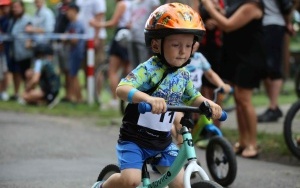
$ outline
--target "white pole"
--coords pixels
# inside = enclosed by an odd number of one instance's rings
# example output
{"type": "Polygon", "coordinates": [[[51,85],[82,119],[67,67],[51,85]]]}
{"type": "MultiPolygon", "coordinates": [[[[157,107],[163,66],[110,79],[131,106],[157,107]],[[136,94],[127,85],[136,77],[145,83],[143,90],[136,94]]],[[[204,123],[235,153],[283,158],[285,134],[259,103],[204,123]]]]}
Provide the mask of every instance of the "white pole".
{"type": "Polygon", "coordinates": [[[88,104],[90,105],[94,104],[94,94],[95,88],[94,71],[94,64],[95,56],[94,43],[93,39],[89,39],[87,42],[87,68],[86,72],[87,78],[87,90],[88,104]]]}

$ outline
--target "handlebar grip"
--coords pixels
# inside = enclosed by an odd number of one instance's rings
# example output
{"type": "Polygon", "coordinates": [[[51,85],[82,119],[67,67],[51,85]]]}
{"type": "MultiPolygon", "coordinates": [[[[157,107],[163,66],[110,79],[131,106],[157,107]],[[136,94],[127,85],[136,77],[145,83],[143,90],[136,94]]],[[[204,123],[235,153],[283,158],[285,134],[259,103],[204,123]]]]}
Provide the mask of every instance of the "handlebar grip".
{"type": "Polygon", "coordinates": [[[140,102],[138,105],[138,111],[142,114],[144,114],[146,112],[151,112],[152,108],[152,106],[148,103],[144,102],[140,102]]]}
{"type": "Polygon", "coordinates": [[[222,113],[221,117],[217,120],[221,121],[225,121],[227,118],[227,113],[224,111],[222,111],[222,113]]]}

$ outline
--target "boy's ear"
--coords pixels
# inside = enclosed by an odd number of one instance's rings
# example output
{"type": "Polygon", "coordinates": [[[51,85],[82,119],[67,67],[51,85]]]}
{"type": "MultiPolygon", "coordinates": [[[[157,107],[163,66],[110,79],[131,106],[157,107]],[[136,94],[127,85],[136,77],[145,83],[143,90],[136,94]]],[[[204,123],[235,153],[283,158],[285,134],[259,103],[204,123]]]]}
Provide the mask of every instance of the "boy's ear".
{"type": "Polygon", "coordinates": [[[152,51],[155,53],[160,53],[160,40],[156,39],[152,39],[151,42],[152,51]]]}

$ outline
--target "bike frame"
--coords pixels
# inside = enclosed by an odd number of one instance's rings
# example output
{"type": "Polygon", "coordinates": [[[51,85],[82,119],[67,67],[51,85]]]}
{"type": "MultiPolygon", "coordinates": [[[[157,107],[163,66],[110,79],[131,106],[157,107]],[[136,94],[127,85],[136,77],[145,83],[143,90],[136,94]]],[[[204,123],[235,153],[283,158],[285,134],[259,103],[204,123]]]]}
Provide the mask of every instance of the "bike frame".
{"type": "Polygon", "coordinates": [[[138,187],[139,188],[163,188],[167,186],[177,175],[183,167],[186,161],[187,161],[188,159],[189,163],[184,173],[184,187],[187,188],[191,188],[190,179],[192,172],[197,172],[203,180],[209,180],[209,178],[205,171],[196,163],[197,159],[195,150],[193,142],[192,136],[187,127],[183,126],[180,131],[183,137],[183,142],[178,154],[178,155],[173,163],[170,167],[168,171],[161,175],[160,178],[151,182],[149,178],[145,178],[141,180],[143,185],[138,187]]]}
{"type": "Polygon", "coordinates": [[[219,128],[217,128],[214,124],[212,119],[208,119],[205,115],[200,115],[196,124],[192,130],[192,136],[194,141],[197,141],[199,138],[200,133],[204,130],[202,129],[208,130],[206,131],[211,132],[219,136],[223,136],[223,135],[219,128]]]}

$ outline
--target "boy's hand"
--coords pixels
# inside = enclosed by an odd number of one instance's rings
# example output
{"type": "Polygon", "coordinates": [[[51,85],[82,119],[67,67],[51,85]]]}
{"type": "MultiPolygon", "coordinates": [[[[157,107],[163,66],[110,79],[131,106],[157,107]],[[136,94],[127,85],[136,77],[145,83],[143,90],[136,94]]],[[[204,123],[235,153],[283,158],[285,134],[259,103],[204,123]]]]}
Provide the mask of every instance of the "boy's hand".
{"type": "Polygon", "coordinates": [[[224,91],[224,93],[230,93],[232,91],[232,87],[228,84],[224,84],[222,87],[224,91]]]}
{"type": "Polygon", "coordinates": [[[214,119],[218,120],[219,119],[221,118],[222,112],[222,108],[217,104],[212,101],[208,100],[208,101],[210,105],[210,109],[211,107],[212,113],[211,118],[214,119]]]}
{"type": "Polygon", "coordinates": [[[165,113],[167,109],[167,106],[165,100],[162,98],[156,97],[152,97],[150,96],[148,100],[146,102],[151,104],[152,108],[152,111],[150,111],[154,114],[158,114],[165,113]]]}

